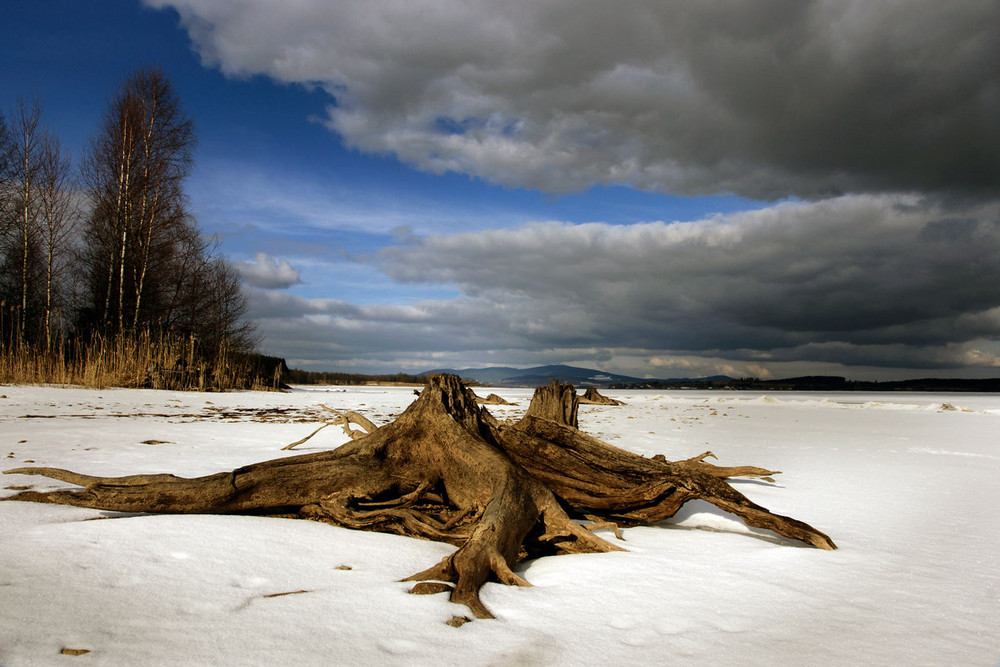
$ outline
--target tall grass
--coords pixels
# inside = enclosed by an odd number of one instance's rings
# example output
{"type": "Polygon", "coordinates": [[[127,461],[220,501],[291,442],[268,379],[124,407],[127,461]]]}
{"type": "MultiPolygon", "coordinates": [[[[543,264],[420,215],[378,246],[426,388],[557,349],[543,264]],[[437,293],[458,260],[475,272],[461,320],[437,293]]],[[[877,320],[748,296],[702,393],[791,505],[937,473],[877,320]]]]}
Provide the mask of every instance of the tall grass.
{"type": "Polygon", "coordinates": [[[140,333],[124,334],[109,338],[97,336],[88,341],[61,342],[48,349],[17,342],[5,346],[0,352],[0,384],[64,384],[96,388],[115,387],[210,391],[233,389],[274,389],[280,387],[280,371],[275,371],[274,377],[261,377],[249,355],[233,352],[224,344],[209,358],[204,355],[193,338],[166,334],[140,333]]]}

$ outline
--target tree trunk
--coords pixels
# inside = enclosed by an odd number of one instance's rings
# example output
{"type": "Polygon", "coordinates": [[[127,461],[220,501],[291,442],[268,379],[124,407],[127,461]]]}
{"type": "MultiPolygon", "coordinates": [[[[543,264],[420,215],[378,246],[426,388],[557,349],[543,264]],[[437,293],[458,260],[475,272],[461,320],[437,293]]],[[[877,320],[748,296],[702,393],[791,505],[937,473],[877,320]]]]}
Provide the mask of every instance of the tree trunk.
{"type": "MultiPolygon", "coordinates": [[[[416,584],[414,593],[450,589],[452,601],[467,605],[480,619],[493,617],[479,599],[479,588],[492,578],[509,585],[529,585],[513,571],[520,559],[531,556],[620,550],[573,519],[568,512],[594,520],[596,528],[654,522],[671,516],[689,499],[700,498],[740,516],[748,523],[827,550],[836,547],[828,537],[804,523],[768,512],[733,489],[699,457],[675,463],[645,458],[611,446],[577,430],[575,388],[557,383],[537,390],[527,414],[518,424],[499,423],[485,408],[477,407],[475,395],[454,376],[434,376],[417,399],[394,421],[334,450],[268,461],[192,480],[168,475],[141,475],[118,478],[94,477],[52,468],[21,468],[5,472],[42,475],[82,486],[82,491],[22,492],[8,499],[58,503],[129,512],[291,514],[356,529],[380,531],[446,542],[459,548],[435,566],[414,575],[407,580],[449,582],[445,585],[416,584]]],[[[776,475],[760,468],[746,469],[776,475]]]]}
{"type": "Polygon", "coordinates": [[[56,281],[60,266],[64,264],[70,235],[75,229],[75,213],[69,181],[71,165],[68,158],[61,151],[58,140],[52,135],[46,134],[42,140],[41,151],[40,176],[45,255],[45,289],[44,322],[46,350],[52,351],[53,312],[60,301],[56,281]]]}
{"type": "Polygon", "coordinates": [[[141,206],[138,218],[139,225],[145,233],[141,243],[135,281],[135,305],[132,326],[133,330],[138,330],[144,285],[149,263],[154,226],[157,216],[157,208],[160,186],[159,169],[157,169],[156,183],[151,196],[150,192],[152,176],[154,131],[158,123],[158,97],[154,95],[146,103],[149,107],[149,112],[143,115],[146,129],[143,139],[143,170],[141,186],[141,206]]]}
{"type": "Polygon", "coordinates": [[[17,163],[14,171],[18,193],[16,222],[18,271],[19,309],[16,335],[21,343],[28,343],[26,327],[29,317],[29,294],[32,290],[31,267],[32,245],[38,230],[37,189],[37,178],[40,165],[39,140],[41,108],[36,99],[29,108],[22,100],[18,105],[13,127],[17,156],[17,163]]]}

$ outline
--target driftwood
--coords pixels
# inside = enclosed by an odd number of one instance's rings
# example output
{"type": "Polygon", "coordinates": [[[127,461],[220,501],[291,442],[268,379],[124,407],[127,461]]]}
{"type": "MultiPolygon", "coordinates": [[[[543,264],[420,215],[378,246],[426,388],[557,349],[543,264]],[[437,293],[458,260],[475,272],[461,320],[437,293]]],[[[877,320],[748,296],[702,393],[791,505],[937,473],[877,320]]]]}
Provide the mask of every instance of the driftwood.
{"type": "Polygon", "coordinates": [[[607,552],[622,548],[595,535],[591,529],[613,528],[653,522],[671,517],[687,500],[701,499],[741,517],[746,523],[822,549],[836,549],[830,538],[803,522],[768,512],[728,485],[724,479],[737,474],[768,478],[777,472],[752,467],[720,468],[704,462],[710,452],[680,462],[648,459],[601,442],[577,429],[578,398],[573,387],[556,382],[537,390],[525,417],[517,423],[498,422],[485,408],[477,407],[475,395],[454,376],[434,376],[420,395],[396,420],[330,451],[281,458],[190,480],[167,474],[100,478],[52,468],[19,468],[6,473],[41,475],[82,486],[82,490],[26,491],[5,499],[54,503],[130,512],[296,515],[355,529],[380,531],[453,543],[458,549],[431,568],[410,576],[415,593],[450,591],[450,600],[468,606],[479,619],[493,617],[478,597],[482,584],[494,579],[508,585],[529,586],[513,569],[524,558],[556,554],[607,552]],[[579,522],[583,517],[594,522],[588,527],[579,522]]]}

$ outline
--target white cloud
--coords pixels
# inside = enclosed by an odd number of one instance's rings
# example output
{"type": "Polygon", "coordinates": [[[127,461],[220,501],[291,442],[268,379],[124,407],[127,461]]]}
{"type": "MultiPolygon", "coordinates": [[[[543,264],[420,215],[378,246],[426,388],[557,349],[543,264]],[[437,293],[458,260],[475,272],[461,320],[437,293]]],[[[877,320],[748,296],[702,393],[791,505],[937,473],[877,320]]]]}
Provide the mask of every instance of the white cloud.
{"type": "Polygon", "coordinates": [[[238,260],[233,262],[243,281],[253,286],[270,289],[284,289],[301,283],[299,271],[293,268],[287,260],[274,258],[263,252],[257,252],[252,262],[238,260]]]}

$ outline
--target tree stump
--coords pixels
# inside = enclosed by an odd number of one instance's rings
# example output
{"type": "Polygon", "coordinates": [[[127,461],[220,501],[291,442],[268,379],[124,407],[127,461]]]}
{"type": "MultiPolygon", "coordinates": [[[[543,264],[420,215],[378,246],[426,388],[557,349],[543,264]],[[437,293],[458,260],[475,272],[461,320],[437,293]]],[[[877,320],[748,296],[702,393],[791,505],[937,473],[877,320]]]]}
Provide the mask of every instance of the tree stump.
{"type": "Polygon", "coordinates": [[[622,401],[609,398],[600,394],[596,388],[592,387],[588,387],[583,396],[578,400],[582,404],[589,404],[604,405],[619,406],[626,404],[622,401]]]}
{"type": "Polygon", "coordinates": [[[508,585],[530,585],[513,571],[522,559],[544,555],[622,550],[591,532],[577,520],[589,517],[597,527],[618,527],[658,521],[672,516],[687,500],[699,498],[742,517],[747,523],[823,549],[836,549],[829,537],[800,521],[768,512],[725,483],[724,478],[738,474],[766,477],[778,473],[754,467],[718,468],[703,461],[710,453],[679,462],[648,459],[601,442],[577,429],[577,397],[574,387],[556,382],[537,390],[525,417],[518,424],[499,423],[455,375],[433,377],[420,395],[396,420],[331,451],[286,457],[190,480],[167,474],[101,478],[53,468],[22,468],[4,471],[9,474],[41,475],[79,485],[83,490],[25,491],[3,500],[46,502],[128,512],[294,515],[356,529],[386,532],[446,542],[459,548],[439,563],[407,579],[422,582],[447,582],[447,587],[418,585],[413,592],[450,591],[451,601],[467,605],[479,619],[493,616],[478,598],[481,586],[492,579],[508,585]]]}
{"type": "Polygon", "coordinates": [[[579,398],[574,387],[568,384],[562,384],[554,378],[548,386],[536,388],[526,415],[535,418],[553,421],[576,429],[578,425],[578,414],[579,398]]]}
{"type": "Polygon", "coordinates": [[[490,393],[486,398],[477,397],[477,403],[480,405],[502,405],[507,406],[516,404],[510,402],[494,393],[490,393]]]}

